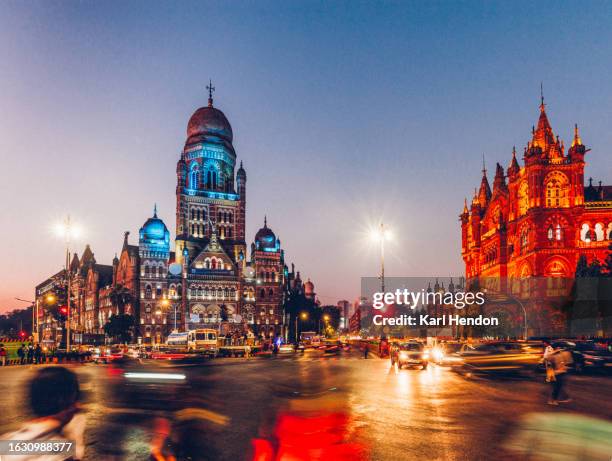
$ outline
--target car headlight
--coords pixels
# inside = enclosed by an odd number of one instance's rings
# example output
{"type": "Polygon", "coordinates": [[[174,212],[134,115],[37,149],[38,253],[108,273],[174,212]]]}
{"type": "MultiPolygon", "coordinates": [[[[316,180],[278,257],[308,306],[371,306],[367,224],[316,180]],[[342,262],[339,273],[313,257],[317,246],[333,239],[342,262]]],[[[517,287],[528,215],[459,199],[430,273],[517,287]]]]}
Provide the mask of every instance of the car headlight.
{"type": "Polygon", "coordinates": [[[402,350],[399,354],[399,357],[402,359],[407,359],[408,357],[408,356],[407,352],[403,351],[402,350]]]}
{"type": "Polygon", "coordinates": [[[433,352],[433,356],[435,360],[439,361],[443,359],[444,358],[444,354],[441,350],[437,349],[434,349],[433,352]]]}
{"type": "Polygon", "coordinates": [[[430,352],[426,351],[422,353],[422,358],[425,359],[429,359],[430,354],[428,353],[430,352]]]}

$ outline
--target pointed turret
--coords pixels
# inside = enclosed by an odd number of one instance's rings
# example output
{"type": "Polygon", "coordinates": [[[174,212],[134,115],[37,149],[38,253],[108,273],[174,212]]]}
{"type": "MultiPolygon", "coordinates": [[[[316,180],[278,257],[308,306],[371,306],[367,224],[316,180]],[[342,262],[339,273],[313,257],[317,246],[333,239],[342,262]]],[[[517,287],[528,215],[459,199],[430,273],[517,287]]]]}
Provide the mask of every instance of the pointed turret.
{"type": "Polygon", "coordinates": [[[520,167],[516,158],[516,150],[515,146],[513,146],[512,157],[508,170],[508,175],[511,179],[512,178],[519,173],[520,169],[520,167]]]}
{"type": "Polygon", "coordinates": [[[547,116],[545,108],[543,93],[541,96],[540,113],[537,126],[538,127],[531,131],[533,132],[532,140],[530,146],[531,154],[541,153],[544,158],[556,158],[563,157],[558,139],[555,136],[547,116]]]}
{"type": "Polygon", "coordinates": [[[507,188],[505,180],[504,170],[502,166],[498,163],[496,165],[496,172],[493,185],[493,192],[505,191],[507,188]]]}
{"type": "Polygon", "coordinates": [[[570,157],[571,161],[584,161],[584,154],[588,151],[585,147],[580,136],[578,127],[575,123],[573,140],[570,148],[568,152],[568,156],[570,157]]]}
{"type": "Polygon", "coordinates": [[[484,160],[483,156],[483,168],[482,172],[483,174],[480,187],[478,194],[478,200],[481,208],[485,208],[487,205],[492,195],[490,186],[486,175],[487,171],[485,167],[484,160]]]}

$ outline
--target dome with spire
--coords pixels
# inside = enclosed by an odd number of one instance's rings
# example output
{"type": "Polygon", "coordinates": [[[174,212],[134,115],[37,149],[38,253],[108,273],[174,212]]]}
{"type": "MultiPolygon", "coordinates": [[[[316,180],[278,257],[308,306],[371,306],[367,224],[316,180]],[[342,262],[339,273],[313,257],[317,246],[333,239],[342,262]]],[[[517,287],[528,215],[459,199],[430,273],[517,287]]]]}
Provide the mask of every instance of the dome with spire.
{"type": "Polygon", "coordinates": [[[155,205],[153,217],[148,219],[139,230],[139,237],[140,243],[153,244],[164,246],[169,245],[170,234],[165,224],[157,215],[157,209],[155,205]]]}
{"type": "Polygon", "coordinates": [[[257,250],[270,251],[277,251],[277,239],[274,233],[267,225],[267,216],[264,219],[264,226],[256,233],[255,238],[255,247],[257,250]]]}
{"type": "Polygon", "coordinates": [[[310,296],[314,295],[314,286],[313,282],[309,279],[304,284],[304,293],[307,297],[310,296]]]}
{"type": "Polygon", "coordinates": [[[209,93],[208,105],[197,109],[191,117],[188,123],[187,130],[187,140],[186,144],[192,144],[204,141],[225,144],[231,146],[233,139],[233,133],[231,125],[223,112],[213,106],[212,92],[214,88],[211,83],[208,87],[209,93]]]}

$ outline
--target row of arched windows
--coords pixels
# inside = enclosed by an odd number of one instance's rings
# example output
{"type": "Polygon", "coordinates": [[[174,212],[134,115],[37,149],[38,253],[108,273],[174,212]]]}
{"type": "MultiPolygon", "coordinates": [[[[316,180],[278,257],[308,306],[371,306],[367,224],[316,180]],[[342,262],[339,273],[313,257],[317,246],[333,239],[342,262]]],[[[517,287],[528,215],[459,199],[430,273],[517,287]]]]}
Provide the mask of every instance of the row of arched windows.
{"type": "Polygon", "coordinates": [[[206,221],[207,217],[206,209],[195,208],[191,208],[190,211],[190,218],[191,220],[202,221],[206,221]]]}
{"type": "Polygon", "coordinates": [[[189,291],[190,299],[218,299],[233,300],[237,300],[236,294],[236,290],[234,288],[208,287],[192,287],[189,291]]]}
{"type": "Polygon", "coordinates": [[[583,223],[580,230],[580,239],[584,242],[588,243],[593,242],[608,240],[612,240],[612,222],[610,222],[606,228],[603,223],[596,223],[594,227],[587,223],[583,223]]]}
{"type": "MultiPolygon", "coordinates": [[[[259,299],[262,300],[266,298],[266,290],[262,288],[259,292],[259,299]]],[[[268,291],[268,295],[270,298],[273,297],[274,293],[274,291],[271,287],[268,291]]]]}
{"type": "Polygon", "coordinates": [[[269,272],[261,271],[259,275],[259,279],[263,282],[278,282],[278,277],[277,273],[273,271],[269,272]]]}
{"type": "Polygon", "coordinates": [[[208,189],[213,190],[217,189],[220,184],[220,180],[218,171],[213,168],[208,169],[205,173],[203,178],[202,175],[199,164],[193,163],[191,169],[189,176],[189,187],[192,189],[199,189],[203,185],[208,189]],[[203,183],[204,178],[204,184],[203,183]]]}
{"type": "Polygon", "coordinates": [[[228,211],[220,210],[219,209],[217,218],[218,218],[217,222],[220,223],[229,223],[229,224],[233,223],[233,213],[228,211]]]}
{"type": "Polygon", "coordinates": [[[156,278],[165,277],[166,273],[166,269],[164,263],[162,262],[157,263],[153,262],[145,261],[141,267],[141,276],[147,278],[156,278]]]}

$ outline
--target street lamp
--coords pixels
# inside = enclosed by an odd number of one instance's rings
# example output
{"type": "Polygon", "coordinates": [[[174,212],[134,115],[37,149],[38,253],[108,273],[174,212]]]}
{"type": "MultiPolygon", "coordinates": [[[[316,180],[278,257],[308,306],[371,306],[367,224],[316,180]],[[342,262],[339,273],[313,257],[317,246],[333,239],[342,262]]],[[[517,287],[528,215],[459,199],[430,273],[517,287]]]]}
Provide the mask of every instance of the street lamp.
{"type": "Polygon", "coordinates": [[[37,335],[37,329],[35,330],[36,320],[37,322],[38,305],[38,301],[31,301],[24,299],[16,297],[15,296],[15,300],[28,303],[31,304],[32,308],[32,325],[31,329],[32,335],[32,342],[34,343],[38,343],[38,340],[36,335],[35,337],[35,331],[37,335]]]}
{"type": "Polygon", "coordinates": [[[65,323],[66,327],[66,348],[68,352],[70,350],[71,304],[71,292],[70,255],[70,244],[74,238],[78,238],[81,233],[79,228],[73,224],[69,214],[63,222],[57,224],[55,228],[56,235],[64,239],[66,247],[66,261],[65,265],[66,277],[67,314],[65,323]]]}
{"type": "Polygon", "coordinates": [[[296,314],[295,323],[295,337],[296,345],[298,342],[298,318],[302,318],[300,319],[305,320],[309,317],[308,316],[307,312],[301,312],[299,316],[297,315],[296,314]]]}
{"type": "Polygon", "coordinates": [[[380,274],[381,284],[381,292],[385,293],[385,286],[384,255],[384,244],[385,240],[389,240],[391,238],[391,234],[389,230],[384,227],[384,223],[381,221],[379,228],[375,229],[371,232],[371,237],[373,241],[380,243],[380,254],[381,270],[380,274]]]}

